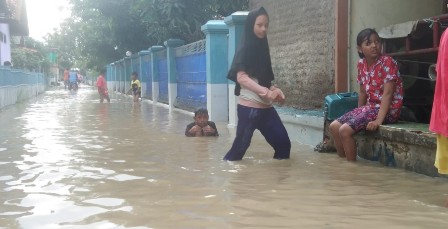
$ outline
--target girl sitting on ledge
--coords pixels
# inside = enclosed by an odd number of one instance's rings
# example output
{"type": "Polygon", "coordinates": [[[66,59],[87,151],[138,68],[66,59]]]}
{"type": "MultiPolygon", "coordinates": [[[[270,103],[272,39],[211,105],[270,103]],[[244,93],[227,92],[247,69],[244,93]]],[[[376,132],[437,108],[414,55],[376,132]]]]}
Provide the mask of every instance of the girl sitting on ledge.
{"type": "Polygon", "coordinates": [[[402,82],[396,61],[390,57],[381,54],[381,42],[378,33],[373,29],[368,28],[361,31],[357,37],[357,48],[360,59],[357,66],[358,72],[357,82],[359,83],[359,89],[358,108],[355,109],[345,114],[330,124],[330,132],[334,140],[335,146],[340,157],[345,157],[349,161],[356,161],[356,144],[353,135],[362,130],[375,131],[382,123],[393,123],[397,121],[400,115],[400,111],[402,106],[403,95],[402,82]]]}

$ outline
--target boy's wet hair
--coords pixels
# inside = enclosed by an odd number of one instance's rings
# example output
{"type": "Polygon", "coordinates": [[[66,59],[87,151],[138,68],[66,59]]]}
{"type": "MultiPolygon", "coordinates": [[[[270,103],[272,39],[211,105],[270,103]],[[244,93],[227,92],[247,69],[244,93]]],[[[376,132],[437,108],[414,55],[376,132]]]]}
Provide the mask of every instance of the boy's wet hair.
{"type": "Polygon", "coordinates": [[[136,72],[134,72],[130,75],[133,76],[134,76],[138,77],[138,73],[136,72]]]}
{"type": "MultiPolygon", "coordinates": [[[[375,34],[378,36],[379,36],[376,30],[371,28],[367,28],[365,29],[364,29],[358,33],[356,41],[357,41],[357,46],[361,47],[363,42],[370,39],[371,36],[375,34]]],[[[363,53],[358,51],[358,54],[360,58],[364,58],[365,57],[363,53]]]]}
{"type": "Polygon", "coordinates": [[[194,117],[196,117],[200,115],[204,115],[208,116],[208,110],[204,108],[199,108],[201,109],[196,110],[194,114],[194,117]]]}

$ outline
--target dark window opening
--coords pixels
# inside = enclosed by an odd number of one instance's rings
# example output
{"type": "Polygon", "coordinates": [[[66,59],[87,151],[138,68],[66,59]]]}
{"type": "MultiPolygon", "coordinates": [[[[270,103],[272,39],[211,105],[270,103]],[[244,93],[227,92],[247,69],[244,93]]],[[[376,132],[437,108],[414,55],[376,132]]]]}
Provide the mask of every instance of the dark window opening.
{"type": "Polygon", "coordinates": [[[402,115],[401,120],[422,123],[429,123],[432,109],[433,100],[435,85],[435,65],[437,61],[438,47],[441,35],[448,25],[448,15],[443,15],[424,20],[420,20],[413,30],[407,37],[391,38],[387,38],[383,39],[383,51],[386,55],[390,55],[398,62],[400,69],[400,73],[403,80],[404,95],[402,115]]]}

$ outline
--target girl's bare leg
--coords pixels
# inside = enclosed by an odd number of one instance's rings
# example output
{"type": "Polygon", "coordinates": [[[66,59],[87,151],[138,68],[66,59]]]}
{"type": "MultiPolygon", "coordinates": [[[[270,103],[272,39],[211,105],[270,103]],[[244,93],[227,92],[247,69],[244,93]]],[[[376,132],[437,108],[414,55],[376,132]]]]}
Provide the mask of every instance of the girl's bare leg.
{"type": "Polygon", "coordinates": [[[356,161],[356,144],[355,140],[353,136],[355,132],[349,125],[345,124],[339,128],[339,134],[343,147],[346,157],[348,161],[356,161]]]}
{"type": "Polygon", "coordinates": [[[336,148],[337,152],[340,157],[346,157],[346,155],[344,151],[344,149],[340,136],[339,131],[342,125],[342,124],[335,120],[335,121],[332,122],[329,127],[330,131],[331,134],[334,141],[334,144],[336,148]]]}

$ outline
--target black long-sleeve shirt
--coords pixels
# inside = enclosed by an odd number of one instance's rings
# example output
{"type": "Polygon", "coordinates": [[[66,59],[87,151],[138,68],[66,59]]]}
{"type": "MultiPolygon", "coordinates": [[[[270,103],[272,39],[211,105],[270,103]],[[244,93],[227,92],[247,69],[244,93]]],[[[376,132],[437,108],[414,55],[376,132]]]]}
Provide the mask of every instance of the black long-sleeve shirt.
{"type": "MultiPolygon", "coordinates": [[[[216,131],[212,134],[209,134],[202,132],[202,136],[219,136],[217,128],[215,123],[211,121],[208,121],[207,124],[216,131]]],[[[195,135],[190,133],[189,130],[197,124],[195,122],[191,122],[193,123],[188,124],[186,128],[185,135],[189,137],[195,137],[195,135]]]]}

